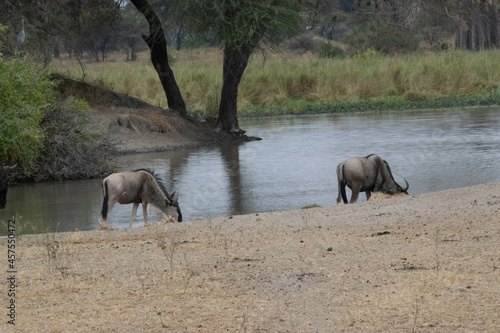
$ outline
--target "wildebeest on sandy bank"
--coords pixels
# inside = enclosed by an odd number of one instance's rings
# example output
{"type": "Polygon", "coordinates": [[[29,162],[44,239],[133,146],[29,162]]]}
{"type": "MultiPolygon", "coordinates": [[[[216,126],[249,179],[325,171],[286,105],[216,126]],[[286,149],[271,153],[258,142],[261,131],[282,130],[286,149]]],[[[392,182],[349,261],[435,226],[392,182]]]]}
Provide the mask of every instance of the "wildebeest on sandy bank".
{"type": "Polygon", "coordinates": [[[346,204],[348,203],[345,188],[347,185],[352,191],[352,195],[349,203],[356,203],[360,192],[366,192],[367,201],[369,200],[372,192],[380,192],[392,195],[402,193],[406,194],[409,187],[408,183],[405,178],[406,188],[402,188],[394,179],[388,163],[376,154],[371,154],[365,157],[353,157],[349,158],[337,166],[338,189],[337,205],[342,199],[346,204]]]}
{"type": "Polygon", "coordinates": [[[147,169],[140,169],[127,172],[114,173],[105,178],[102,184],[104,197],[101,214],[103,227],[107,225],[107,215],[116,203],[125,204],[133,203],[132,215],[130,220],[129,229],[135,219],[139,203],[142,204],[144,220],[145,226],[147,223],[147,205],[151,204],[168,216],[175,218],[178,222],[182,222],[182,214],[178,202],[178,198],[175,194],[169,195],[160,177],[151,170],[147,169]]]}

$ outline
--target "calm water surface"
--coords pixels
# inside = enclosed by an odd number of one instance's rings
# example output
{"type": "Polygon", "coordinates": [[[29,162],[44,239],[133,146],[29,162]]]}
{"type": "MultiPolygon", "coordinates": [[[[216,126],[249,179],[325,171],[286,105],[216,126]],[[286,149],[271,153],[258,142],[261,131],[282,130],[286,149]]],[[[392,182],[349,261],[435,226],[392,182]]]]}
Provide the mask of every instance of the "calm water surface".
{"type": "MultiPolygon", "coordinates": [[[[219,147],[133,155],[120,158],[120,171],[146,167],[156,170],[164,181],[169,191],[177,191],[184,220],[269,211],[297,209],[309,204],[334,205],[337,194],[336,165],[349,157],[377,153],[389,162],[397,182],[404,186],[403,176],[410,184],[409,194],[418,194],[490,182],[500,181],[500,108],[479,108],[431,112],[306,116],[242,121],[241,125],[249,134],[262,137],[263,141],[219,147]]],[[[23,233],[38,233],[52,231],[91,230],[99,227],[98,220],[102,203],[101,180],[89,180],[16,185],[9,188],[7,209],[0,211],[0,220],[19,215],[24,228],[23,233]]],[[[125,229],[128,225],[132,206],[116,204],[109,216],[109,223],[125,229]]],[[[143,225],[142,212],[139,208],[135,226],[143,225]]],[[[160,219],[150,208],[151,220],[160,219]]],[[[366,200],[363,193],[360,198],[366,200]]]]}

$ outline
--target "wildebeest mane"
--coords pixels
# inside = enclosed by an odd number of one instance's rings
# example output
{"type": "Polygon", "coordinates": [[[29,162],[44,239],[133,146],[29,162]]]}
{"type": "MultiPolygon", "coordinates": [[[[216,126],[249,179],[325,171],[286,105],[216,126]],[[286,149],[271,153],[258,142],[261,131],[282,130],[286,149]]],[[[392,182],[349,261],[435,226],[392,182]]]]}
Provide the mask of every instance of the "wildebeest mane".
{"type": "Polygon", "coordinates": [[[390,176],[393,182],[395,182],[391,169],[387,161],[383,160],[384,163],[388,173],[390,176]]]}
{"type": "Polygon", "coordinates": [[[143,168],[139,169],[133,170],[133,172],[137,172],[142,171],[146,172],[152,175],[154,178],[158,186],[165,196],[170,200],[172,200],[172,199],[168,193],[165,186],[164,185],[162,179],[158,176],[160,175],[156,174],[154,170],[149,169],[145,168],[143,168]]]}

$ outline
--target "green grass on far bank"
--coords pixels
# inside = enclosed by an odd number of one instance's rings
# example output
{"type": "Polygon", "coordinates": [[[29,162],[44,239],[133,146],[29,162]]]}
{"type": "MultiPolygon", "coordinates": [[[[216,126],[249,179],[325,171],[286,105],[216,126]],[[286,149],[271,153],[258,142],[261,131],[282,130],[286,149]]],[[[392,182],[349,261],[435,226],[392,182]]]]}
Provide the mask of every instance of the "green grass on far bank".
{"type": "MultiPolygon", "coordinates": [[[[383,56],[370,50],[353,57],[341,59],[320,59],[314,55],[270,54],[253,56],[245,73],[239,88],[238,105],[240,117],[250,117],[289,114],[407,109],[421,109],[463,106],[500,104],[500,49],[480,52],[459,51],[393,56],[383,56]]],[[[148,53],[142,53],[138,62],[124,62],[121,55],[114,55],[115,61],[84,64],[83,69],[74,61],[59,61],[53,64],[52,70],[78,78],[84,77],[86,81],[103,85],[115,91],[133,96],[162,107],[167,107],[167,102],[155,71],[150,62],[148,53]]],[[[172,52],[174,60],[173,70],[189,111],[200,116],[216,115],[222,83],[222,54],[217,48],[172,52]]]]}

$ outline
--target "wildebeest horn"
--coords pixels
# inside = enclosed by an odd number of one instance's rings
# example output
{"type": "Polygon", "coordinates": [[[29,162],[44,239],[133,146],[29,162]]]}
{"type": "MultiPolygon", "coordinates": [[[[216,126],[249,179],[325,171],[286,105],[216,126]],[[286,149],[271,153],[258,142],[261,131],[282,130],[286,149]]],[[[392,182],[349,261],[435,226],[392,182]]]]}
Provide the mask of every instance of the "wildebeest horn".
{"type": "Polygon", "coordinates": [[[404,179],[406,184],[406,188],[401,191],[405,192],[409,189],[409,185],[405,178],[404,179]]]}

